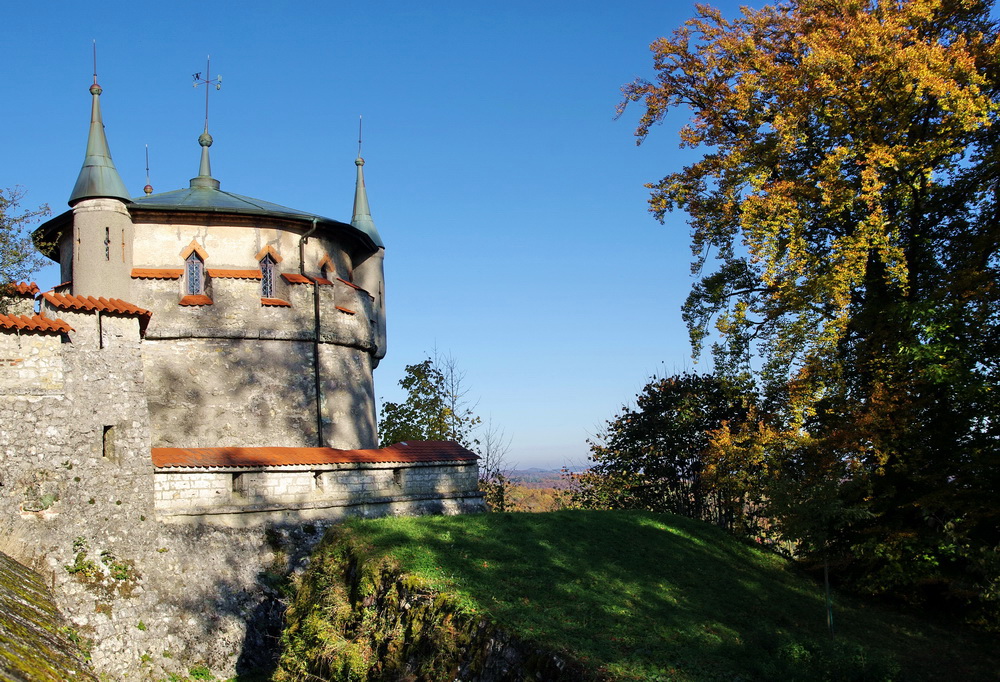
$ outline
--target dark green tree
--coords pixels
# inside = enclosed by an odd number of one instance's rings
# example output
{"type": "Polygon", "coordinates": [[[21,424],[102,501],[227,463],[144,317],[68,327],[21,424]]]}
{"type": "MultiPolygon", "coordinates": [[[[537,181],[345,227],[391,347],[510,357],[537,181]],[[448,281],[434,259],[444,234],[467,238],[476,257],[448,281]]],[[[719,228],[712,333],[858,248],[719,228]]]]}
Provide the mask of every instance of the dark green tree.
{"type": "Polygon", "coordinates": [[[742,506],[719,498],[722,490],[705,479],[706,458],[714,433],[727,424],[733,427],[746,421],[753,405],[753,389],[745,382],[737,382],[716,376],[686,372],[679,375],[651,380],[637,396],[635,407],[625,406],[597,438],[590,442],[592,467],[577,477],[574,501],[584,507],[630,509],[672,512],[731,526],[735,520],[732,514],[742,506]]]}
{"type": "Polygon", "coordinates": [[[415,364],[406,366],[403,377],[398,384],[406,391],[406,398],[402,403],[386,402],[382,405],[379,432],[380,442],[386,445],[410,440],[427,441],[452,440],[472,450],[477,443],[472,431],[481,422],[466,399],[467,390],[462,385],[462,375],[457,372],[454,361],[449,358],[442,363],[436,356],[415,364]]]}
{"type": "Polygon", "coordinates": [[[512,483],[506,457],[510,442],[502,430],[490,421],[484,428],[480,418],[475,412],[476,405],[468,399],[469,390],[465,383],[465,374],[451,355],[441,356],[436,352],[423,361],[406,367],[400,385],[406,392],[406,399],[401,403],[383,402],[379,427],[380,442],[385,445],[412,440],[448,440],[456,442],[480,455],[479,466],[480,489],[484,494],[487,505],[494,511],[505,511],[508,507],[508,493],[512,483]]]}

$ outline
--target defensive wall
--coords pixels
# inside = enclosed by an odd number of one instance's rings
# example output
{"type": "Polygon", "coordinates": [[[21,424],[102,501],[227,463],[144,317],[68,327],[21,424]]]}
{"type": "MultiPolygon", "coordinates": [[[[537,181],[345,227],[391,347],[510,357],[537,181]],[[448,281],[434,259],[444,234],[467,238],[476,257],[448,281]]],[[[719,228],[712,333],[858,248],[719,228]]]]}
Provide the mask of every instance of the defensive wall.
{"type": "Polygon", "coordinates": [[[307,447],[154,447],[151,425],[146,336],[153,327],[148,310],[114,299],[41,295],[37,314],[28,287],[0,320],[0,549],[36,569],[54,589],[59,606],[79,636],[89,642],[94,669],[115,678],[160,679],[202,662],[220,676],[257,669],[272,647],[281,616],[280,602],[289,573],[297,569],[328,525],[348,515],[455,513],[482,510],[475,457],[452,443],[417,443],[365,450],[307,447]]]}

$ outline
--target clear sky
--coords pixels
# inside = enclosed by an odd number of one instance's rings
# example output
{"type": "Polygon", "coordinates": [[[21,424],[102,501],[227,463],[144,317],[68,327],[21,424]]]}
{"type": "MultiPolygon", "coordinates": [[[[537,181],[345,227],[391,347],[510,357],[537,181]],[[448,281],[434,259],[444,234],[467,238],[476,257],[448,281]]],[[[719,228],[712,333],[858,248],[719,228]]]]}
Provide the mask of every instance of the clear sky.
{"type": "MultiPolygon", "coordinates": [[[[689,2],[327,2],[17,3],[5,11],[2,51],[7,68],[4,125],[5,159],[0,186],[22,185],[27,207],[47,202],[55,214],[62,213],[83,159],[89,120],[92,40],[96,39],[105,128],[117,169],[135,197],[145,184],[145,145],[149,146],[151,184],[157,193],[182,188],[197,174],[205,92],[191,83],[211,54],[211,76],[223,75],[222,91],[211,91],[212,170],[222,189],[346,221],[352,216],[358,117],[363,114],[365,171],[372,213],[386,246],[389,351],[375,375],[378,399],[399,400],[402,369],[436,349],[457,359],[479,414],[503,428],[512,441],[507,462],[523,467],[579,466],[587,461],[587,440],[655,374],[706,367],[693,364],[680,308],[690,286],[688,229],[680,213],[661,226],[647,211],[645,184],[681,166],[690,153],[678,150],[675,132],[684,111],[637,148],[633,132],[639,108],[613,119],[623,83],[653,74],[649,43],[677,27],[695,11],[689,2]]],[[[44,289],[57,283],[58,272],[50,267],[37,278],[44,289]]],[[[737,3],[720,3],[731,16],[737,3]]]]}

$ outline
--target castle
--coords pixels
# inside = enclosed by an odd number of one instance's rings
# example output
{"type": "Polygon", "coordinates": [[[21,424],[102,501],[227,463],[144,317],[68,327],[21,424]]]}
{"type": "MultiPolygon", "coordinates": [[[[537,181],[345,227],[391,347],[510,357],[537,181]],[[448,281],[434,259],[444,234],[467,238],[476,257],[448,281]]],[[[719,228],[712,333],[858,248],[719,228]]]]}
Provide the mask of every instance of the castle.
{"type": "Polygon", "coordinates": [[[261,575],[290,570],[289,557],[320,537],[324,525],[348,516],[482,511],[476,455],[446,441],[377,445],[373,372],[386,351],[384,246],[370,214],[360,155],[352,221],[346,223],[226,191],[211,172],[208,129],[200,135],[200,170],[185,189],[131,198],[111,158],[101,114],[100,89],[95,75],[85,160],[69,199],[70,209],[36,228],[35,241],[47,256],[60,264],[62,284],[42,293],[32,283],[8,287],[0,324],[0,548],[49,572],[62,609],[94,644],[94,666],[111,674],[166,674],[182,665],[160,650],[172,647],[227,673],[240,668],[234,659],[263,651],[262,624],[281,616],[261,575]],[[274,538],[300,538],[277,551],[274,538]]]}
{"type": "MultiPolygon", "coordinates": [[[[386,351],[384,246],[370,214],[363,173],[364,159],[358,157],[353,219],[346,223],[225,191],[211,173],[208,129],[202,132],[200,169],[187,188],[154,195],[148,183],[143,197],[130,198],[112,160],[100,112],[101,88],[94,79],[87,155],[69,199],[71,209],[41,225],[34,234],[46,255],[60,264],[62,285],[39,295],[40,314],[23,304],[0,322],[5,361],[0,386],[24,399],[58,394],[70,355],[88,347],[119,358],[108,363],[110,372],[133,385],[121,395],[143,394],[148,420],[128,419],[116,396],[94,394],[95,383],[86,385],[87,402],[106,414],[77,448],[90,447],[104,459],[117,462],[143,456],[126,450],[121,443],[149,439],[157,515],[164,520],[202,517],[225,523],[245,523],[273,517],[316,518],[344,506],[386,504],[385,511],[405,511],[408,504],[430,501],[456,510],[477,509],[475,456],[454,444],[414,442],[377,450],[373,372],[386,351]],[[133,377],[122,374],[135,364],[133,377]]],[[[21,286],[21,297],[37,293],[21,286]]]]}

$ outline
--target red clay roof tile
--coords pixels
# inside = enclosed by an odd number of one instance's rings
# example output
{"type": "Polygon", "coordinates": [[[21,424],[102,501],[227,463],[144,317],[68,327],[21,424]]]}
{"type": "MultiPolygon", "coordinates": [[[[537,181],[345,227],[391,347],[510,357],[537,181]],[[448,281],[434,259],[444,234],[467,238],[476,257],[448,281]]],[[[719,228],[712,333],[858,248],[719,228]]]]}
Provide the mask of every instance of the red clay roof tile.
{"type": "Polygon", "coordinates": [[[8,315],[0,314],[0,329],[11,329],[26,332],[49,333],[67,333],[74,330],[66,322],[57,318],[53,319],[40,314],[29,316],[8,315]]]}
{"type": "Polygon", "coordinates": [[[178,305],[187,306],[193,306],[212,305],[213,301],[209,296],[201,294],[196,295],[186,295],[181,298],[178,305]]]}
{"type": "Polygon", "coordinates": [[[281,299],[271,298],[261,298],[261,303],[263,306],[286,307],[291,307],[292,304],[289,302],[281,299]]]}
{"type": "Polygon", "coordinates": [[[5,286],[0,286],[0,295],[32,297],[39,293],[39,288],[35,282],[28,283],[22,282],[12,282],[5,286]]]}
{"type": "Polygon", "coordinates": [[[381,449],[345,450],[320,447],[241,447],[185,448],[166,447],[152,448],[151,453],[154,466],[160,468],[245,467],[278,466],[303,466],[360,463],[470,462],[476,461],[479,457],[457,443],[449,441],[416,441],[392,445],[381,449]]]}
{"type": "Polygon", "coordinates": [[[69,294],[61,294],[50,291],[43,293],[42,297],[53,306],[59,309],[89,312],[96,311],[129,315],[134,315],[147,318],[151,317],[151,312],[120,299],[86,296],[76,296],[69,294]]]}
{"type": "Polygon", "coordinates": [[[317,284],[322,285],[331,285],[334,283],[328,279],[321,277],[314,277],[313,279],[317,284]]]}
{"type": "Polygon", "coordinates": [[[338,310],[345,313],[353,315],[356,314],[356,311],[340,306],[335,306],[337,310],[338,310]]]}
{"type": "Polygon", "coordinates": [[[291,284],[310,284],[313,282],[308,277],[297,273],[282,273],[282,278],[287,282],[291,284]]]}
{"type": "Polygon", "coordinates": [[[252,279],[261,280],[261,272],[257,269],[223,269],[209,268],[207,271],[209,277],[218,278],[252,279]]]}
{"type": "Polygon", "coordinates": [[[183,274],[183,269],[132,268],[131,273],[131,278],[152,279],[179,279],[183,274]]]}
{"type": "Polygon", "coordinates": [[[338,277],[337,280],[338,281],[349,286],[350,287],[355,288],[353,289],[364,290],[362,288],[357,285],[353,283],[338,277]]]}

